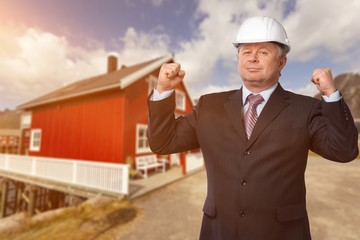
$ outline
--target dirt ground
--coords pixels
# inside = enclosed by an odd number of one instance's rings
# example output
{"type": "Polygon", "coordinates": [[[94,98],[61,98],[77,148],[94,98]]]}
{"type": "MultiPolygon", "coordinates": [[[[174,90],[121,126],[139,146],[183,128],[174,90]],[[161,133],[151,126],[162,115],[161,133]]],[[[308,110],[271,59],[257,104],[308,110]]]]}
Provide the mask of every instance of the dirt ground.
{"type": "MultiPolygon", "coordinates": [[[[341,164],[328,161],[321,158],[312,156],[309,160],[308,168],[306,173],[307,185],[308,212],[311,226],[312,236],[313,240],[360,240],[360,159],[346,164],[341,164]]],[[[202,216],[202,207],[206,194],[206,176],[205,171],[201,171],[133,201],[134,205],[140,209],[137,218],[128,224],[125,230],[113,235],[116,239],[136,240],[140,239],[147,240],[191,240],[198,239],[202,216]]]]}

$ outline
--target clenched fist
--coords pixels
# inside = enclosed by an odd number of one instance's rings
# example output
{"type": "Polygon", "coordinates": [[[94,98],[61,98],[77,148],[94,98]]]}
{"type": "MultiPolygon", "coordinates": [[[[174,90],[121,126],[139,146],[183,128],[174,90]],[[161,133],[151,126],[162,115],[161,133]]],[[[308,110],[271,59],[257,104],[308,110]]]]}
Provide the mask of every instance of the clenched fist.
{"type": "Polygon", "coordinates": [[[185,75],[185,71],[181,70],[181,65],[177,63],[166,63],[161,66],[158,78],[158,83],[157,88],[156,88],[159,93],[162,93],[164,91],[174,89],[174,86],[181,82],[185,75]]]}
{"type": "Polygon", "coordinates": [[[316,86],[321,93],[326,96],[328,96],[335,92],[336,90],[335,84],[332,75],[331,69],[327,68],[318,68],[313,71],[313,74],[311,80],[316,86]]]}

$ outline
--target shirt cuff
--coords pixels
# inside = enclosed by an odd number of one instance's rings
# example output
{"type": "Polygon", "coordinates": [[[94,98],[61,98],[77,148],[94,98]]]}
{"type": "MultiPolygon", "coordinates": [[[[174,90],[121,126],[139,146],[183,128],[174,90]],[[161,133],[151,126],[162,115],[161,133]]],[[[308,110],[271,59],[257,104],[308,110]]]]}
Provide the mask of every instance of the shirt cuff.
{"type": "Polygon", "coordinates": [[[153,91],[153,94],[150,98],[151,101],[159,101],[164,99],[170,96],[174,91],[174,89],[165,91],[161,93],[159,93],[155,88],[153,91]]]}
{"type": "Polygon", "coordinates": [[[322,99],[323,98],[325,102],[334,102],[338,101],[342,98],[339,91],[338,90],[336,91],[330,95],[328,96],[322,95],[322,99]]]}

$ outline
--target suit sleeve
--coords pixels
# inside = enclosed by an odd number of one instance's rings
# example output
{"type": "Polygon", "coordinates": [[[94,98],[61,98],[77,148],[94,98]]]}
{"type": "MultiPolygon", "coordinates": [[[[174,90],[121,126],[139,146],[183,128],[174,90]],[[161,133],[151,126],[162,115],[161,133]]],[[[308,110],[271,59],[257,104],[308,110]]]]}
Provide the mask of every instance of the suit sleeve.
{"type": "Polygon", "coordinates": [[[169,154],[179,152],[187,151],[198,148],[199,146],[196,135],[196,123],[197,115],[196,106],[191,113],[184,117],[182,116],[175,118],[174,112],[175,106],[175,95],[174,93],[169,97],[159,101],[151,101],[149,96],[148,103],[149,114],[148,129],[148,138],[151,150],[158,154],[169,154]]]}
{"type": "Polygon", "coordinates": [[[343,98],[336,102],[326,102],[323,100],[318,102],[315,106],[312,112],[309,127],[310,125],[311,145],[311,150],[330,160],[341,162],[347,162],[351,161],[357,157],[359,153],[358,146],[358,132],[349,108],[348,107],[343,98]]]}

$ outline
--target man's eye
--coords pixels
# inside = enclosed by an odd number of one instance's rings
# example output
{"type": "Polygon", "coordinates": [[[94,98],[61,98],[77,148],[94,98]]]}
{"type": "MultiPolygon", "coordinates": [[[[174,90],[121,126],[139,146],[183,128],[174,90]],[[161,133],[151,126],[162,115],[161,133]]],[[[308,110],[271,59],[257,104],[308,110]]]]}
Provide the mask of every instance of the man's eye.
{"type": "Polygon", "coordinates": [[[268,56],[268,52],[266,51],[260,51],[260,55],[266,56],[267,54],[268,56]]]}

